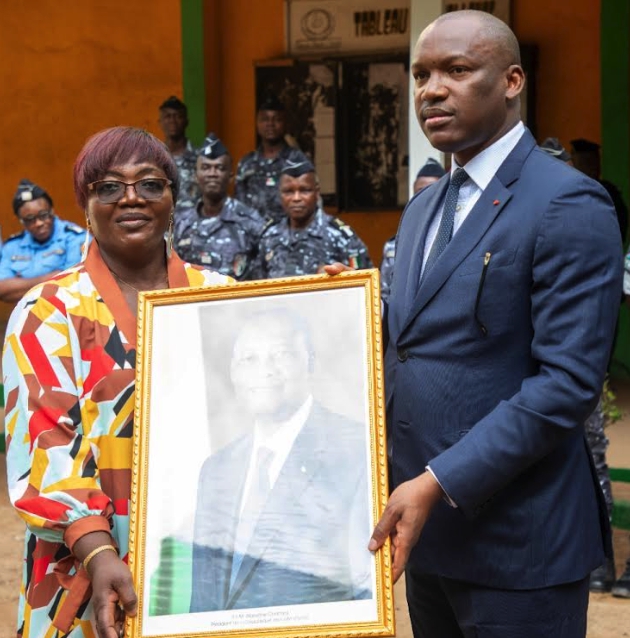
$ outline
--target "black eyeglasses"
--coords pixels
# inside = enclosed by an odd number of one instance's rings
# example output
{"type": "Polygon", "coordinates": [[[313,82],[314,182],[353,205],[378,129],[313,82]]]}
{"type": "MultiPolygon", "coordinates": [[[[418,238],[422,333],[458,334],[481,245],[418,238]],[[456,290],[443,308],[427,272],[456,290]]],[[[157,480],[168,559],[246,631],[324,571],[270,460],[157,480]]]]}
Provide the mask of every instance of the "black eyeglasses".
{"type": "Polygon", "coordinates": [[[40,211],[38,213],[19,218],[23,226],[28,226],[33,225],[37,221],[45,221],[49,219],[53,216],[53,211],[49,209],[40,211]]]}
{"type": "Polygon", "coordinates": [[[142,179],[132,183],[128,183],[117,180],[100,180],[88,184],[88,189],[95,193],[100,203],[107,204],[118,202],[125,195],[127,187],[132,186],[137,196],[147,200],[155,200],[159,199],[163,196],[165,188],[171,185],[173,181],[163,178],[150,177],[142,179]]]}

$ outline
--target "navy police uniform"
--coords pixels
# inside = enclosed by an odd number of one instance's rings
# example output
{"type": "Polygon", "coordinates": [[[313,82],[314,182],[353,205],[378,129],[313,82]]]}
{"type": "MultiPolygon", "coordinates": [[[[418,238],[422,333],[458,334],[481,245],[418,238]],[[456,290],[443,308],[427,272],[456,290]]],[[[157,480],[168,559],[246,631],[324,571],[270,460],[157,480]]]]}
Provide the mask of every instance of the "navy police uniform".
{"type": "Polygon", "coordinates": [[[239,280],[255,279],[257,275],[256,259],[258,251],[258,243],[264,224],[258,212],[236,200],[228,196],[219,215],[214,217],[205,217],[201,215],[202,203],[181,210],[176,218],[174,232],[174,246],[177,253],[182,259],[191,263],[208,267],[239,280]]]}
{"type": "Polygon", "coordinates": [[[306,228],[298,230],[290,229],[288,217],[275,224],[268,221],[260,241],[260,261],[261,278],[273,278],[313,274],[321,271],[322,267],[337,261],[356,268],[371,268],[372,264],[366,246],[350,227],[338,218],[328,215],[321,208],[316,211],[314,218],[306,228]]]}
{"type": "Polygon", "coordinates": [[[185,151],[180,155],[173,155],[173,159],[178,169],[179,181],[179,189],[176,207],[178,215],[181,210],[193,205],[199,200],[200,194],[199,187],[196,180],[195,174],[196,168],[197,152],[188,139],[185,151]]]}
{"type": "Polygon", "coordinates": [[[381,285],[381,298],[386,302],[388,301],[393,275],[395,256],[395,243],[396,237],[394,236],[387,240],[384,245],[382,261],[380,265],[381,285]]]}
{"type": "Polygon", "coordinates": [[[282,171],[288,161],[298,163],[309,159],[299,150],[285,144],[276,157],[270,158],[264,157],[261,147],[243,157],[238,164],[235,182],[235,197],[248,206],[255,209],[265,218],[275,222],[285,219],[285,214],[280,201],[279,192],[279,180],[282,171]]]}

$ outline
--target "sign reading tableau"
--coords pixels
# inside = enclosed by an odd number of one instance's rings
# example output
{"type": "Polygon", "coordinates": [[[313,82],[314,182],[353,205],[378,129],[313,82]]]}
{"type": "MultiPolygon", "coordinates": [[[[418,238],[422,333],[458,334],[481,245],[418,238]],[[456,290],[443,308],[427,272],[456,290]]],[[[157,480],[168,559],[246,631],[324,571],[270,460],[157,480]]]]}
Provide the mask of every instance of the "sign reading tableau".
{"type": "Polygon", "coordinates": [[[410,29],[410,0],[287,0],[287,45],[289,55],[304,55],[386,50],[405,50],[409,49],[410,29]]]}

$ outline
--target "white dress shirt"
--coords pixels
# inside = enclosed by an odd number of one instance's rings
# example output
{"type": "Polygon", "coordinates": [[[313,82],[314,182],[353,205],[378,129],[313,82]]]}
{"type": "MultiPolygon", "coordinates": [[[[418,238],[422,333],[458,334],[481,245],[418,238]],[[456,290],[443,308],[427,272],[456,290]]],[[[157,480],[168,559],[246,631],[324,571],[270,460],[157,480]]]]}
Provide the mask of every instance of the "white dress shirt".
{"type": "Polygon", "coordinates": [[[269,469],[269,484],[272,489],[299,433],[305,424],[313,404],[313,398],[310,394],[299,409],[287,420],[279,424],[272,436],[263,436],[261,424],[256,423],[254,429],[254,439],[250,463],[243,491],[243,496],[241,500],[240,512],[242,512],[252,485],[252,481],[257,479],[255,466],[260,448],[265,448],[271,450],[273,457],[269,469]]]}
{"type": "MultiPolygon", "coordinates": [[[[454,160],[451,169],[451,177],[456,168],[463,168],[470,177],[460,187],[453,228],[454,236],[496,173],[498,169],[517,144],[526,129],[520,121],[502,137],[470,160],[465,166],[460,167],[454,160]]],[[[440,209],[431,222],[428,230],[424,248],[422,267],[423,271],[433,243],[437,235],[443,212],[444,204],[442,202],[440,209]]]]}

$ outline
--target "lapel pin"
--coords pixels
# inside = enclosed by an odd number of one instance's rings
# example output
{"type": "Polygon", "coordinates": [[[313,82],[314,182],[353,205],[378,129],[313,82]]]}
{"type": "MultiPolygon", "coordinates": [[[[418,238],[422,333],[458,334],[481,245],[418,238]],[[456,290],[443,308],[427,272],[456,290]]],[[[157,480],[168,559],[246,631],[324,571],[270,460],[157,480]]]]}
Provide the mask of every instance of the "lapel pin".
{"type": "Polygon", "coordinates": [[[496,198],[493,202],[494,207],[495,206],[499,205],[500,201],[497,199],[496,198]]]}

